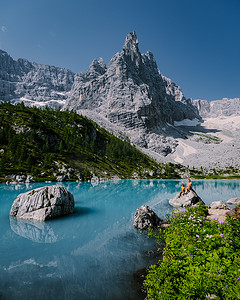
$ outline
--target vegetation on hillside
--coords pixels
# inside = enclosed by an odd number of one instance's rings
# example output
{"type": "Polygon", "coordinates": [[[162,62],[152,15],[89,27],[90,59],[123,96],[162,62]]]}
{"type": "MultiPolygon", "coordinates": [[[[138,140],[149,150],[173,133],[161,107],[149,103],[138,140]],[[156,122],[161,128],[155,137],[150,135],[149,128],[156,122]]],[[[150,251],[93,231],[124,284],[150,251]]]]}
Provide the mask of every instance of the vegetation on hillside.
{"type": "Polygon", "coordinates": [[[79,115],[73,111],[65,111],[25,107],[23,103],[15,105],[8,103],[0,103],[0,181],[7,181],[6,177],[12,174],[29,174],[35,177],[38,181],[49,180],[55,180],[59,176],[64,175],[64,180],[88,180],[94,175],[101,177],[110,178],[114,176],[121,178],[179,178],[181,173],[185,171],[183,166],[171,164],[159,164],[138,150],[127,141],[120,140],[85,117],[79,115]]]}
{"type": "Polygon", "coordinates": [[[207,212],[207,208],[201,204],[195,207],[189,208],[184,212],[173,213],[170,226],[166,230],[164,235],[160,232],[157,234],[151,233],[158,241],[165,237],[166,245],[163,252],[163,261],[156,265],[151,267],[144,283],[148,294],[148,299],[195,299],[240,299],[240,220],[239,215],[227,219],[225,223],[220,223],[216,220],[212,221],[206,218],[207,212]]]}

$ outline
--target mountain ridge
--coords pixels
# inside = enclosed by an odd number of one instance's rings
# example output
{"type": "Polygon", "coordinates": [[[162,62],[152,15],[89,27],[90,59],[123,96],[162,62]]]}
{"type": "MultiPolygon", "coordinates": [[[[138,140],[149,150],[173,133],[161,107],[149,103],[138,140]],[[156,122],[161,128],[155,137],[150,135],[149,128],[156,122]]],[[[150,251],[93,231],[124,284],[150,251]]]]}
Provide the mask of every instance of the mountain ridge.
{"type": "Polygon", "coordinates": [[[74,109],[94,120],[101,118],[103,122],[106,120],[105,125],[109,122],[115,126],[121,127],[123,132],[135,144],[141,147],[149,148],[158,153],[165,156],[174,151],[176,144],[172,135],[179,135],[179,131],[168,125],[173,125],[174,121],[180,121],[186,118],[192,119],[200,117],[196,108],[193,104],[191,99],[185,99],[180,87],[164,76],[159,71],[155,60],[153,54],[149,51],[144,54],[141,54],[138,47],[138,40],[135,32],[131,32],[127,36],[121,52],[118,52],[113,56],[108,65],[101,66],[97,60],[94,60],[87,72],[76,74],[74,83],[63,109],[74,109]]]}
{"type": "Polygon", "coordinates": [[[0,99],[6,101],[10,101],[13,103],[17,103],[22,101],[29,104],[36,103],[40,106],[46,103],[51,107],[59,107],[60,102],[66,100],[68,92],[69,92],[72,86],[74,78],[74,73],[68,69],[29,62],[28,60],[19,58],[21,59],[14,60],[7,52],[0,50],[0,99]]]}
{"type": "Polygon", "coordinates": [[[140,53],[138,40],[135,32],[131,32],[126,38],[122,50],[114,55],[107,66],[102,58],[93,60],[87,71],[76,74],[67,69],[33,63],[23,59],[14,60],[4,51],[0,50],[0,100],[9,100],[13,103],[23,102],[29,106],[40,106],[61,107],[65,109],[74,110],[98,123],[107,130],[124,140],[129,140],[136,145],[145,153],[153,157],[159,161],[180,163],[196,167],[216,167],[239,166],[239,151],[238,133],[240,110],[240,98],[210,101],[186,99],[180,87],[160,72],[152,53],[148,51],[144,54],[140,53]],[[205,161],[201,158],[205,156],[210,158],[205,161]]]}

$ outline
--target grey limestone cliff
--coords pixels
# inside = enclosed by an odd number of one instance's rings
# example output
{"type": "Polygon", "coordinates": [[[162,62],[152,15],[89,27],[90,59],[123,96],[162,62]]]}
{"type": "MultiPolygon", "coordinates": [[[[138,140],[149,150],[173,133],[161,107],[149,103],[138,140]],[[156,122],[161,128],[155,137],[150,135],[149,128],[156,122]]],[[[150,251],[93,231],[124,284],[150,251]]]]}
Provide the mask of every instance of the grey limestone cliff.
{"type": "Polygon", "coordinates": [[[45,103],[49,106],[56,107],[63,104],[67,97],[67,95],[71,88],[74,80],[74,73],[69,70],[62,68],[34,63],[32,63],[24,59],[14,60],[9,54],[4,51],[0,50],[0,100],[10,101],[13,103],[22,101],[28,104],[37,104],[41,102],[39,105],[43,105],[45,103]]]}
{"type": "Polygon", "coordinates": [[[141,54],[138,47],[138,41],[135,31],[127,35],[122,51],[115,54],[106,67],[102,59],[98,61],[94,60],[87,72],[76,75],[74,83],[64,108],[77,110],[91,118],[96,119],[100,116],[105,121],[120,127],[127,133],[131,141],[140,146],[148,148],[165,155],[173,150],[175,144],[173,139],[167,137],[166,130],[175,130],[169,126],[175,122],[188,118],[189,119],[199,118],[196,107],[192,105],[192,100],[184,98],[181,88],[160,73],[152,53],[149,51],[145,54],[141,54]]]}
{"type": "Polygon", "coordinates": [[[222,100],[206,101],[208,100],[194,100],[193,103],[196,107],[199,112],[200,116],[204,118],[212,118],[224,116],[224,117],[233,116],[239,116],[240,114],[240,98],[235,98],[231,99],[227,98],[223,98],[222,100]]]}
{"type": "Polygon", "coordinates": [[[138,41],[135,32],[131,32],[127,37],[122,51],[113,56],[108,66],[105,65],[102,59],[98,61],[95,59],[89,68],[87,72],[78,74],[75,79],[75,81],[66,103],[65,108],[76,109],[92,109],[104,115],[108,120],[114,123],[119,123],[125,127],[130,128],[142,128],[152,129],[168,122],[171,124],[175,121],[181,120],[187,118],[192,119],[197,116],[197,111],[190,101],[185,99],[180,88],[169,79],[162,75],[159,71],[155,60],[152,53],[148,51],[146,54],[141,54],[138,48],[138,41]]]}

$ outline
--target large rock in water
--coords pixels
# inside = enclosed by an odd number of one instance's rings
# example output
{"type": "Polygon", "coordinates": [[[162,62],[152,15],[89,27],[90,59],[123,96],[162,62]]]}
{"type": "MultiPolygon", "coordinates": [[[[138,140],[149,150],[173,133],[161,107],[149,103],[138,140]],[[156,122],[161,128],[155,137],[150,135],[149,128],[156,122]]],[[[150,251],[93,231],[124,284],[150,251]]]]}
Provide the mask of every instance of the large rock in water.
{"type": "Polygon", "coordinates": [[[184,194],[179,197],[177,196],[174,198],[169,200],[169,204],[175,207],[186,207],[191,206],[199,202],[200,202],[204,203],[194,190],[190,190],[190,191],[184,194]]]}
{"type": "Polygon", "coordinates": [[[14,216],[21,219],[29,219],[41,221],[47,220],[69,214],[74,212],[74,199],[72,194],[64,187],[55,185],[56,186],[47,186],[38,188],[19,195],[14,201],[10,211],[10,216],[14,216]]]}
{"type": "Polygon", "coordinates": [[[136,210],[134,218],[134,226],[139,229],[142,229],[155,228],[161,224],[162,222],[162,221],[150,207],[146,205],[142,205],[141,207],[136,210]]]}

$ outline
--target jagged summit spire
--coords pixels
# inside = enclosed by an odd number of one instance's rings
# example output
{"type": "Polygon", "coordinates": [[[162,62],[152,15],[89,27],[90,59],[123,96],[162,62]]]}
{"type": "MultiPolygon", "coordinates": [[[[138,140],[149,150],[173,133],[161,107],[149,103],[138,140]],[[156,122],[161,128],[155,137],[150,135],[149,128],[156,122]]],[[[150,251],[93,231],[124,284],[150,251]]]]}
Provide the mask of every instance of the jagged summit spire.
{"type": "Polygon", "coordinates": [[[127,36],[125,40],[125,43],[123,47],[124,50],[131,50],[135,51],[137,50],[138,52],[138,40],[136,34],[136,32],[134,31],[132,32],[130,32],[127,36]]]}
{"type": "Polygon", "coordinates": [[[105,73],[106,69],[106,65],[102,58],[101,58],[98,60],[95,58],[92,62],[90,66],[89,65],[88,73],[92,75],[94,78],[97,74],[100,75],[101,75],[105,73]]]}
{"type": "Polygon", "coordinates": [[[131,32],[127,35],[123,49],[124,54],[128,57],[130,57],[130,59],[138,68],[140,65],[142,60],[140,50],[139,52],[138,45],[138,41],[135,30],[132,32],[131,32]]]}

